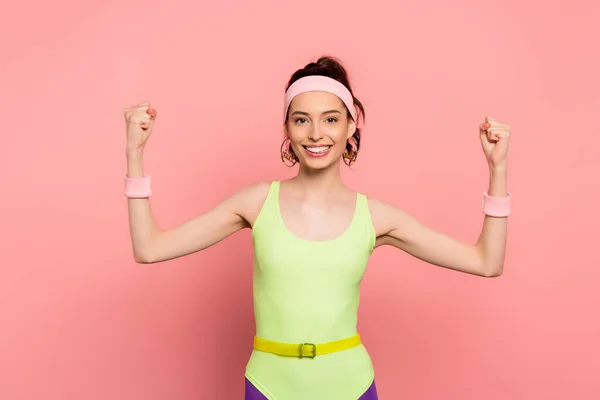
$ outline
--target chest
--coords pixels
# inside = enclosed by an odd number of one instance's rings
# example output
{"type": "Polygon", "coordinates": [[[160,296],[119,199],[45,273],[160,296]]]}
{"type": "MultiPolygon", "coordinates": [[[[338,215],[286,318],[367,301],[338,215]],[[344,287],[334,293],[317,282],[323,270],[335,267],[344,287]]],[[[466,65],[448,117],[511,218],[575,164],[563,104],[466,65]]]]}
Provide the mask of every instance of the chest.
{"type": "Polygon", "coordinates": [[[307,202],[303,202],[293,198],[287,198],[283,197],[278,203],[278,216],[282,224],[284,229],[294,236],[301,239],[311,241],[328,241],[341,237],[345,232],[349,230],[353,223],[355,218],[357,203],[356,198],[349,201],[340,201],[329,204],[312,204],[307,202]]]}

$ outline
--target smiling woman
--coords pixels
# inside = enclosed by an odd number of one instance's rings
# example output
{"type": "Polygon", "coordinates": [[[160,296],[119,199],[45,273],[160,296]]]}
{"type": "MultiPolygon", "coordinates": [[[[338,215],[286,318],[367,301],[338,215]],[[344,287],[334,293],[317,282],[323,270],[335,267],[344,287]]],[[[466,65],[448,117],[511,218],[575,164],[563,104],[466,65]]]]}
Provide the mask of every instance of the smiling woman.
{"type": "Polygon", "coordinates": [[[482,211],[485,215],[481,234],[475,244],[464,243],[428,228],[400,208],[349,189],[341,180],[341,160],[349,166],[357,160],[361,138],[358,122],[364,115],[364,107],[352,92],[345,69],[337,59],[323,57],[293,73],[287,85],[284,100],[283,126],[286,138],[281,147],[281,159],[290,166],[299,165],[297,176],[289,180],[261,182],[244,188],[212,209],[172,229],[159,230],[149,205],[150,177],[143,173],[140,156],[152,130],[157,112],[145,103],[126,109],[128,169],[125,184],[134,257],[140,263],[156,263],[187,255],[207,248],[244,228],[251,228],[254,247],[254,309],[256,328],[252,353],[246,367],[246,399],[320,400],[377,399],[373,365],[357,331],[357,321],[360,286],[370,255],[380,245],[390,245],[431,264],[483,277],[493,277],[502,274],[511,195],[506,190],[506,157],[510,127],[490,118],[479,124],[479,135],[490,172],[490,185],[482,196],[482,211]]]}
{"type": "MultiPolygon", "coordinates": [[[[284,102],[284,127],[289,145],[287,151],[290,155],[286,158],[294,164],[299,161],[298,153],[319,157],[330,155],[333,160],[343,159],[346,164],[350,165],[355,162],[360,148],[361,134],[357,124],[360,117],[364,118],[365,112],[362,103],[353,95],[346,70],[337,60],[327,57],[323,57],[316,63],[310,63],[304,68],[295,72],[287,84],[284,102]],[[336,143],[318,142],[323,138],[336,139],[336,143]],[[302,152],[301,147],[307,150],[302,152]]],[[[321,166],[329,163],[321,162],[321,166]]]]}

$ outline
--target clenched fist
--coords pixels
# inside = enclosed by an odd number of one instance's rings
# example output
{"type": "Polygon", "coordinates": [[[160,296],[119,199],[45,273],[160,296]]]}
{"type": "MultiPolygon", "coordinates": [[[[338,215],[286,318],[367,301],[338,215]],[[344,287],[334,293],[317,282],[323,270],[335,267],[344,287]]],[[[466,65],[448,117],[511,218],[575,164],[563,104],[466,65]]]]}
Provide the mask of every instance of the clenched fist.
{"type": "Polygon", "coordinates": [[[511,134],[511,127],[490,117],[486,117],[484,122],[479,127],[479,132],[482,146],[486,159],[491,167],[496,167],[504,165],[506,162],[509,143],[509,138],[511,134]]]}
{"type": "Polygon", "coordinates": [[[127,145],[127,149],[133,151],[142,150],[152,131],[157,114],[157,110],[150,108],[150,102],[144,102],[124,109],[124,114],[126,122],[127,145]]]}

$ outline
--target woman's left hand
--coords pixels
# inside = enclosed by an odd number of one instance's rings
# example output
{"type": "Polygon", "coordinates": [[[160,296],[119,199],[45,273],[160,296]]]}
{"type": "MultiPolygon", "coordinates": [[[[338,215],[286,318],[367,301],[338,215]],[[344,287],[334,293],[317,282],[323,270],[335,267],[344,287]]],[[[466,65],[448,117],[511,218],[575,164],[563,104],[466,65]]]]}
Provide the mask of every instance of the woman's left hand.
{"type": "Polygon", "coordinates": [[[496,167],[505,165],[508,151],[509,139],[511,133],[509,125],[504,124],[489,117],[486,117],[484,123],[480,124],[479,129],[481,142],[484,153],[490,167],[496,167]]]}

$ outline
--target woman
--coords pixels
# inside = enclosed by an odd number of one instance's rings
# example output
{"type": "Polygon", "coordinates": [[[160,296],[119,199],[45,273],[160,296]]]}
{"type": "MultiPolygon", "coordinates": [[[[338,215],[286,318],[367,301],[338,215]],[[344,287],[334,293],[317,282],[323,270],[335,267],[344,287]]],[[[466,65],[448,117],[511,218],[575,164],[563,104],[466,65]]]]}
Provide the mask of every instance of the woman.
{"type": "Polygon", "coordinates": [[[340,175],[340,160],[349,165],[355,162],[360,148],[361,135],[357,123],[364,114],[363,105],[353,95],[345,69],[336,59],[323,57],[292,74],[286,88],[283,125],[286,137],[281,149],[281,159],[289,165],[299,164],[298,174],[290,180],[258,183],[244,188],[209,211],[172,229],[159,231],[150,207],[150,177],[143,174],[142,157],[145,144],[150,135],[157,112],[145,103],[126,109],[128,170],[125,179],[125,193],[128,198],[130,228],[135,260],[140,263],[156,263],[187,255],[207,248],[243,228],[251,228],[254,247],[254,301],[256,324],[254,348],[246,369],[246,399],[319,400],[376,399],[373,365],[357,331],[357,315],[360,283],[370,255],[374,249],[382,245],[393,246],[434,265],[484,277],[500,276],[503,268],[510,197],[506,189],[506,159],[510,127],[489,118],[479,125],[481,143],[490,171],[490,184],[482,199],[482,210],[485,214],[481,235],[475,245],[463,243],[430,229],[403,210],[385,202],[352,191],[343,184],[340,175]]]}

